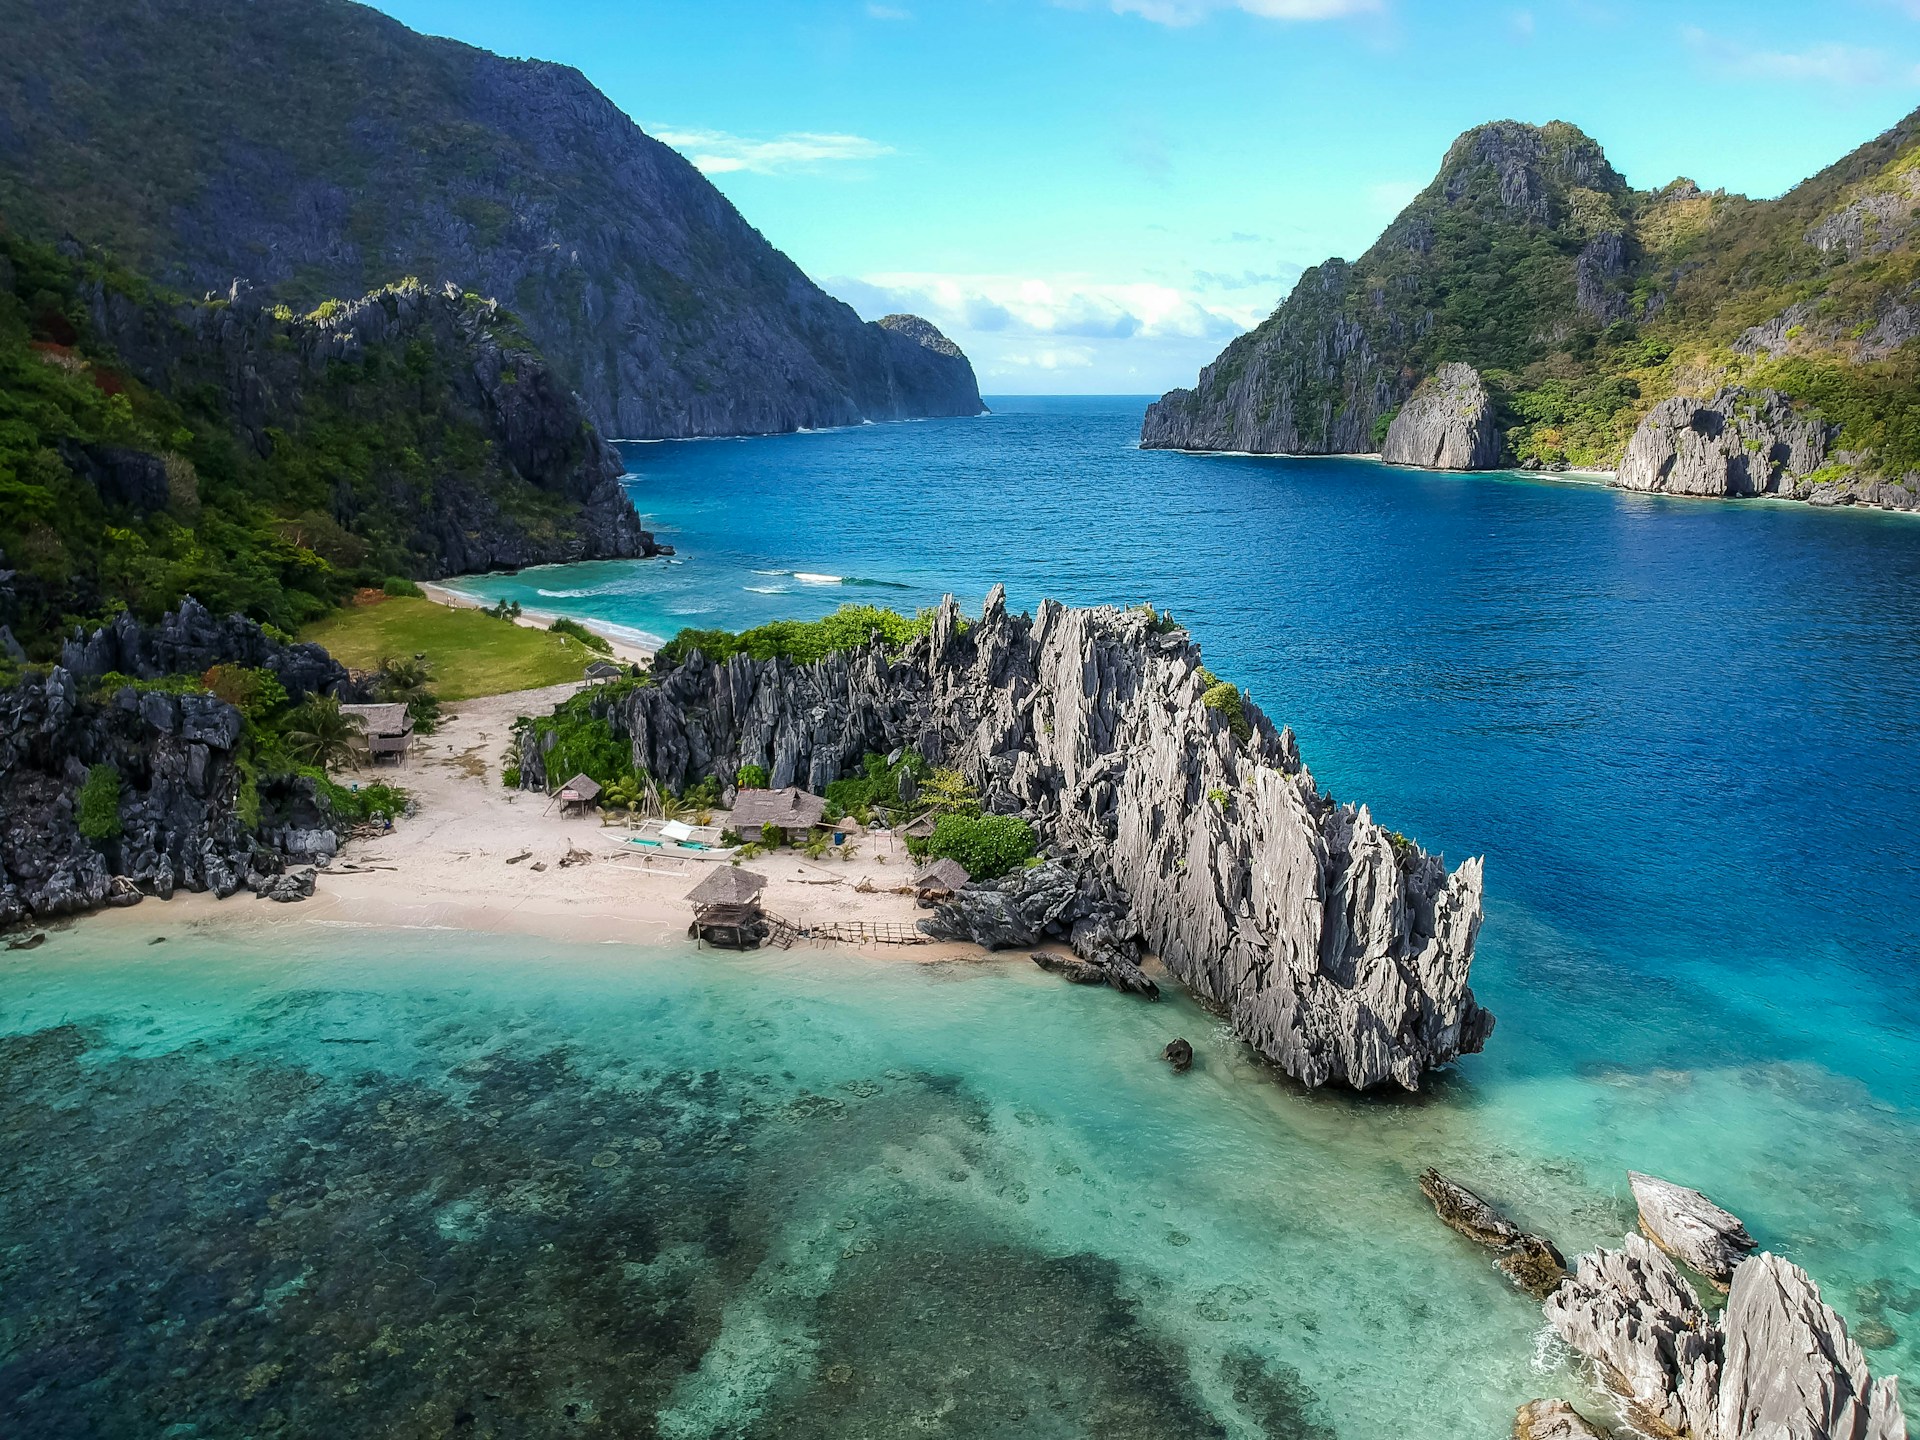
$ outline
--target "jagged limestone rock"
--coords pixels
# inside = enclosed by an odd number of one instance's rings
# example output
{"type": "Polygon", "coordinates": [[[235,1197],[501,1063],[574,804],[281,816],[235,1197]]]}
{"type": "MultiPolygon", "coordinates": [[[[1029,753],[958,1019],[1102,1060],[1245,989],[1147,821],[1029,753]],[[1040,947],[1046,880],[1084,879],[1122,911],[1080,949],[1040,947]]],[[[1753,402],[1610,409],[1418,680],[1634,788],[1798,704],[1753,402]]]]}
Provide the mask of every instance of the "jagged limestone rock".
{"type": "Polygon", "coordinates": [[[1630,441],[1613,484],[1624,489],[1687,496],[1732,497],[1791,494],[1796,484],[1825,464],[1829,440],[1828,425],[1817,417],[1798,411],[1778,392],[1733,387],[1706,399],[1676,397],[1653,408],[1630,441]]]}
{"type": "Polygon", "coordinates": [[[1727,1306],[1717,1322],[1710,1319],[1672,1261],[1643,1236],[1628,1235],[1619,1251],[1602,1249],[1580,1257],[1574,1274],[1549,1299],[1544,1310],[1552,1326],[1573,1348],[1595,1362],[1603,1378],[1625,1397],[1632,1420],[1659,1434],[1695,1440],[1907,1440],[1895,1377],[1873,1381],[1861,1349],[1804,1271],[1773,1254],[1757,1254],[1735,1267],[1727,1306]]]}
{"type": "Polygon", "coordinates": [[[1382,449],[1382,459],[1389,464],[1458,471],[1491,469],[1499,465],[1502,449],[1493,403],[1478,372],[1469,365],[1454,363],[1445,365],[1417,388],[1391,422],[1382,449]]]}
{"type": "MultiPolygon", "coordinates": [[[[675,788],[752,763],[767,768],[774,788],[797,783],[817,792],[873,754],[912,746],[933,763],[957,766],[978,789],[989,813],[1026,815],[1073,884],[1028,871],[1022,885],[1060,886],[1044,907],[985,899],[1008,944],[1031,946],[1035,919],[1126,917],[1120,932],[1108,925],[1106,965],[1132,947],[1158,956],[1177,980],[1228,1015],[1235,1031],[1303,1084],[1418,1087],[1425,1071],[1482,1048],[1494,1021],[1475,1001],[1467,977],[1482,915],[1482,862],[1471,859],[1455,870],[1377,825],[1364,806],[1338,803],[1318,790],[1292,738],[1249,703],[1243,741],[1224,714],[1206,707],[1198,649],[1143,610],[1070,609],[1045,601],[1031,619],[1010,614],[997,586],[977,623],[966,628],[951,597],[937,611],[930,633],[891,657],[879,644],[803,666],[739,656],[718,667],[696,655],[657,681],[608,701],[607,716],[630,741],[635,765],[675,788]]],[[[544,758],[531,746],[522,756],[522,786],[544,787],[544,758]]]]}
{"type": "Polygon", "coordinates": [[[1640,1235],[1628,1235],[1619,1250],[1601,1249],[1578,1257],[1573,1274],[1547,1300],[1544,1313],[1567,1344],[1596,1363],[1606,1381],[1626,1398],[1633,1418],[1668,1435],[1687,1435],[1691,1416],[1708,1412],[1718,1377],[1718,1337],[1698,1299],[1669,1258],[1640,1235]]]}
{"type": "Polygon", "coordinates": [[[1638,1208],[1643,1232],[1665,1251],[1724,1288],[1736,1267],[1757,1245],[1738,1218],[1714,1204],[1700,1192],[1637,1172],[1629,1172],[1629,1182],[1638,1208]]]}
{"type": "Polygon", "coordinates": [[[1734,1271],[1731,1292],[1719,1326],[1723,1339],[1718,1392],[1710,1420],[1702,1415],[1696,1424],[1704,1440],[1905,1440],[1907,1429],[1894,1376],[1873,1381],[1862,1351],[1804,1270],[1776,1256],[1762,1253],[1744,1262],[1734,1271]]]}
{"type": "Polygon", "coordinates": [[[1520,1407],[1513,1430],[1513,1440],[1605,1440],[1604,1434],[1579,1414],[1571,1404],[1563,1400],[1536,1400],[1520,1407]]]}

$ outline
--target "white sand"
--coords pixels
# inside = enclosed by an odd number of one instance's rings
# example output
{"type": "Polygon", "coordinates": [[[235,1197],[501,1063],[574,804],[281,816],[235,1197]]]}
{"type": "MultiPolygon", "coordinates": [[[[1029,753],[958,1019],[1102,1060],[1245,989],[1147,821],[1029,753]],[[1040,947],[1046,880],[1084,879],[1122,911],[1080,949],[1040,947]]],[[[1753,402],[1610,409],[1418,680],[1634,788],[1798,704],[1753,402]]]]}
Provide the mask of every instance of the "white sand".
{"type": "MultiPolygon", "coordinates": [[[[545,714],[579,687],[568,684],[451,705],[440,731],[419,741],[402,763],[337,776],[344,784],[377,779],[400,785],[417,801],[417,814],[397,820],[391,833],[348,843],[330,868],[320,874],[314,899],[290,906],[259,900],[245,892],[221,903],[208,896],[178,897],[183,920],[234,923],[303,921],[517,933],[581,942],[620,940],[646,945],[686,940],[692,909],[684,897],[721,862],[619,853],[624,829],[602,827],[597,811],[569,817],[537,793],[509,791],[501,785],[501,761],[516,717],[545,714]],[[559,862],[573,850],[589,852],[591,861],[562,867],[559,862]]],[[[914,867],[901,842],[879,834],[858,839],[855,859],[811,861],[787,849],[743,862],[769,879],[764,907],[799,927],[860,920],[910,928],[924,915],[910,894],[893,893],[909,881],[914,867]]],[[[982,955],[971,945],[922,944],[852,947],[878,958],[927,961],[982,955]]],[[[91,923],[111,925],[153,920],[150,902],[127,910],[101,912],[91,923]]]]}

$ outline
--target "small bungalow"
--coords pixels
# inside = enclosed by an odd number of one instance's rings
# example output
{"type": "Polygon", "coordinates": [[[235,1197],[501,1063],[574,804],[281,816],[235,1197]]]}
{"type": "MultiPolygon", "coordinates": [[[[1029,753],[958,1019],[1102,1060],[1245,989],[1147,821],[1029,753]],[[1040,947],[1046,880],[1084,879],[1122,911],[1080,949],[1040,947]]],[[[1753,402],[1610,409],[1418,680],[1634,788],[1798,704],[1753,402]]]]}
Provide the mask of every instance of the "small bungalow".
{"type": "Polygon", "coordinates": [[[696,912],[688,936],[724,948],[743,950],[757,948],[768,930],[759,899],[767,883],[766,877],[733,865],[718,867],[686,896],[696,912]]]}
{"type": "Polygon", "coordinates": [[[396,703],[341,704],[341,714],[357,718],[362,722],[360,741],[373,761],[404,756],[410,746],[414,725],[407,704],[396,703]]]}
{"type": "Polygon", "coordinates": [[[573,813],[581,809],[593,807],[601,793],[601,786],[583,773],[576,775],[561,787],[554,797],[561,805],[563,814],[573,813]]]}
{"type": "Polygon", "coordinates": [[[900,833],[910,839],[929,839],[933,834],[938,817],[930,812],[916,819],[903,828],[900,833]]]}
{"type": "Polygon", "coordinates": [[[824,822],[825,798],[791,787],[778,790],[741,789],[737,792],[729,823],[731,828],[750,839],[765,826],[771,824],[782,830],[790,843],[805,844],[824,822]]]}
{"type": "Polygon", "coordinates": [[[594,683],[624,679],[628,673],[619,665],[609,660],[597,659],[585,666],[584,674],[587,680],[594,683]]]}
{"type": "Polygon", "coordinates": [[[950,898],[970,881],[970,875],[958,861],[950,858],[941,858],[929,862],[917,871],[913,882],[917,900],[926,904],[950,898]]]}

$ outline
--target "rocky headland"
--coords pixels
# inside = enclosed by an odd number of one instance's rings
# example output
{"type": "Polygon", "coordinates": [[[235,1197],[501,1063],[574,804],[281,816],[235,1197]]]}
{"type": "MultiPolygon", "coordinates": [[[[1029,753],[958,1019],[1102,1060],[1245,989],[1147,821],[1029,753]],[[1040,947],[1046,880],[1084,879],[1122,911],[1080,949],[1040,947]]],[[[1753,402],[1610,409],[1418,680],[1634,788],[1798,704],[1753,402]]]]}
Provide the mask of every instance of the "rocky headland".
{"type": "Polygon", "coordinates": [[[240,616],[218,620],[190,601],[156,625],[144,626],[124,614],[111,626],[68,642],[61,665],[24,675],[0,691],[0,928],[188,891],[209,891],[223,898],[245,887],[286,900],[312,892],[312,876],[295,868],[335,853],[340,831],[311,782],[294,776],[259,781],[250,802],[243,804],[242,714],[211,693],[178,693],[141,684],[226,663],[269,671],[295,701],[315,692],[355,698],[349,674],[316,645],[285,645],[240,616]],[[119,778],[108,834],[83,835],[79,810],[90,772],[105,765],[119,778]]]}
{"type": "Polygon", "coordinates": [[[1470,366],[1450,362],[1422,383],[1390,422],[1380,454],[1385,463],[1431,469],[1464,471],[1490,469],[1500,464],[1503,449],[1492,400],[1479,373],[1470,366]]]}
{"type": "Polygon", "coordinates": [[[104,0],[88,7],[28,3],[8,11],[9,43],[23,62],[0,73],[0,213],[45,241],[77,234],[176,290],[196,294],[242,278],[298,311],[417,275],[434,288],[448,281],[509,306],[603,433],[625,439],[776,432],[917,417],[975,415],[983,409],[969,361],[930,324],[869,323],[824,291],[760,234],[688,159],[645,133],[575,68],[512,58],[411,31],[373,8],[340,0],[104,0]]]}
{"type": "MultiPolygon", "coordinates": [[[[1149,954],[1282,1070],[1307,1085],[1418,1087],[1427,1071],[1482,1048],[1494,1021],[1476,1002],[1467,978],[1482,914],[1482,863],[1472,859],[1449,873],[1442,860],[1376,823],[1366,808],[1323,795],[1302,763],[1291,732],[1277,729],[1250,699],[1212,681],[1187,635],[1146,610],[1071,609],[1045,601],[1031,618],[1009,612],[998,587],[970,625],[949,598],[925,635],[892,652],[880,642],[804,665],[739,655],[716,666],[697,651],[653,681],[606,699],[603,712],[639,767],[676,789],[712,775],[729,786],[740,765],[764,766],[774,787],[795,784],[817,791],[858,767],[866,754],[911,749],[973,781],[988,812],[1027,817],[1053,859],[989,886],[969,886],[929,923],[934,932],[1004,947],[1058,939],[1125,984],[1149,954]]],[[[521,784],[545,788],[538,746],[521,752],[521,784]]]]}
{"type": "MultiPolygon", "coordinates": [[[[136,376],[159,391],[217,393],[243,442],[264,460],[332,426],[342,410],[370,429],[389,428],[395,445],[407,437],[394,411],[412,406],[454,450],[463,431],[484,447],[426,477],[406,473],[402,458],[369,445],[363,474],[342,473],[334,507],[352,527],[390,534],[404,550],[406,571],[421,578],[578,560],[645,557],[659,551],[620,484],[624,464],[501,305],[447,286],[408,281],[298,317],[241,281],[203,302],[171,304],[96,280],[85,294],[94,332],[136,376]]],[[[169,501],[164,482],[153,494],[154,509],[169,501]]]]}
{"type": "Polygon", "coordinates": [[[1616,471],[1622,488],[1717,498],[1759,496],[1907,511],[1920,503],[1920,446],[1913,420],[1920,305],[1911,280],[1920,227],[1911,223],[1920,126],[1919,112],[1776,200],[1752,201],[1677,180],[1653,192],[1630,187],[1593,140],[1571,125],[1492,122],[1459,137],[1434,178],[1357,261],[1334,259],[1308,270],[1265,322],[1231,342],[1190,388],[1171,391],[1146,411],[1142,447],[1283,454],[1368,454],[1428,468],[1616,471]]]}

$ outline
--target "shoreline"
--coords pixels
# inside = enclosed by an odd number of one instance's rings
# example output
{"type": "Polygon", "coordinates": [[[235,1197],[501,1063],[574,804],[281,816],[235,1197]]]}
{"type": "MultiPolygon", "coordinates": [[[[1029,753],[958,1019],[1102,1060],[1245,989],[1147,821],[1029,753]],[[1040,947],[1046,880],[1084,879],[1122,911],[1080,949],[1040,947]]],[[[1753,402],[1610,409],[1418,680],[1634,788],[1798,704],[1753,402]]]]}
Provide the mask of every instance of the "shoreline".
{"type": "MultiPolygon", "coordinates": [[[[203,892],[102,910],[53,923],[151,930],[157,904],[181,923],[243,926],[267,922],[520,935],[583,944],[691,945],[688,894],[710,871],[712,862],[657,856],[623,844],[626,828],[602,825],[598,812],[566,816],[546,795],[503,787],[500,762],[519,716],[541,714],[582,688],[582,681],[452,703],[439,731],[418,741],[400,762],[336,776],[343,785],[385,780],[408,792],[413,808],[385,833],[347,838],[326,868],[317,868],[315,895],[291,906],[258,899],[244,890],[223,901],[203,892]]],[[[812,859],[787,848],[745,861],[745,868],[766,878],[765,909],[800,928],[856,924],[913,929],[923,913],[907,887],[914,868],[902,841],[883,832],[857,837],[851,859],[812,859]]],[[[927,963],[983,959],[992,952],[964,943],[881,944],[800,939],[793,948],[827,947],[892,962],[927,963]]]]}

